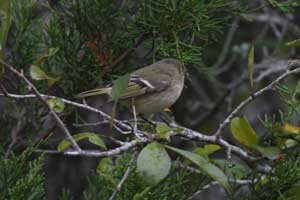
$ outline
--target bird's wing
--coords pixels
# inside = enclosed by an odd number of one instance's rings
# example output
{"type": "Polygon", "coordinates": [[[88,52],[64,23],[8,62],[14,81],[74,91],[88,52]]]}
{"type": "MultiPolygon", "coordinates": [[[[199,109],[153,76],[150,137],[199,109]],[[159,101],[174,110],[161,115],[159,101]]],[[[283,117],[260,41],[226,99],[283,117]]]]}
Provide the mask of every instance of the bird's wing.
{"type": "Polygon", "coordinates": [[[81,98],[93,96],[103,95],[105,94],[109,95],[111,90],[111,88],[107,87],[103,88],[99,88],[91,90],[86,91],[81,93],[74,96],[76,98],[81,98]]]}
{"type": "Polygon", "coordinates": [[[130,80],[130,81],[127,88],[122,93],[120,99],[125,99],[151,93],[155,92],[159,92],[165,90],[170,84],[170,78],[166,76],[164,80],[164,75],[160,75],[160,79],[159,80],[157,79],[144,79],[137,75],[131,75],[130,80]]]}
{"type": "MultiPolygon", "coordinates": [[[[170,84],[170,77],[166,75],[159,75],[159,79],[147,79],[147,80],[142,78],[138,75],[131,75],[130,80],[127,87],[122,93],[120,97],[120,99],[125,99],[142,95],[150,93],[157,92],[161,91],[167,88],[170,84]]],[[[111,95],[112,87],[107,87],[103,88],[100,88],[87,91],[81,93],[75,96],[75,98],[81,98],[93,96],[104,95],[104,94],[111,95]]],[[[156,78],[158,77],[153,77],[156,78]]]]}

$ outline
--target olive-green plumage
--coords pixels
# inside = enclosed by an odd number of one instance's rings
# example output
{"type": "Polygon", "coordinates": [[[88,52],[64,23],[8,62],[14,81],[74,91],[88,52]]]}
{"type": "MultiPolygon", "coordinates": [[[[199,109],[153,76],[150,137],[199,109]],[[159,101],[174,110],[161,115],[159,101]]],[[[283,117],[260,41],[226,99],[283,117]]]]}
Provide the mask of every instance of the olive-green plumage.
{"type": "MultiPolygon", "coordinates": [[[[121,95],[120,100],[123,103],[130,105],[132,98],[134,98],[135,106],[138,113],[148,114],[161,111],[165,108],[169,107],[176,102],[180,95],[184,86],[184,67],[182,63],[175,59],[164,59],[149,66],[140,69],[136,71],[131,74],[131,80],[125,90],[121,95]]],[[[92,90],[84,92],[76,96],[80,98],[101,95],[106,94],[111,96],[112,87],[106,87],[92,90]]]]}

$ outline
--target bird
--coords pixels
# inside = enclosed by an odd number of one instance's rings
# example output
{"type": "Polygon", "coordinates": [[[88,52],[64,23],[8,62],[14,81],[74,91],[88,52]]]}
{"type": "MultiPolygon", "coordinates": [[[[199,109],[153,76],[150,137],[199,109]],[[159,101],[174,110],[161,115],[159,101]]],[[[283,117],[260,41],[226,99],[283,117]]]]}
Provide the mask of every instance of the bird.
{"type": "MultiPolygon", "coordinates": [[[[130,76],[129,82],[125,90],[121,94],[119,100],[121,104],[131,105],[133,101],[137,113],[148,115],[154,113],[159,112],[173,105],[177,100],[180,96],[184,87],[185,74],[186,70],[184,65],[176,59],[172,58],[165,58],[150,65],[137,70],[131,73],[130,76]]],[[[109,97],[109,101],[112,101],[112,85],[107,87],[99,88],[83,92],[75,96],[77,98],[84,98],[93,96],[108,95],[109,97]]]]}

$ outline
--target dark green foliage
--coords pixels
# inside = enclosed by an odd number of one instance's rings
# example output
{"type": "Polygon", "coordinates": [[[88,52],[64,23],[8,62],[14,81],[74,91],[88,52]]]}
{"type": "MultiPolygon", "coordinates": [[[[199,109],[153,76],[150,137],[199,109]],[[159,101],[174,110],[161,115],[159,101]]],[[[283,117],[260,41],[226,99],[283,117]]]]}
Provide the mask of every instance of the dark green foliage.
{"type": "MultiPolygon", "coordinates": [[[[38,64],[46,73],[60,78],[52,88],[48,88],[46,81],[33,81],[40,91],[70,98],[77,93],[109,82],[117,76],[129,73],[139,66],[149,64],[156,60],[166,57],[176,57],[189,66],[203,67],[202,55],[207,45],[216,39],[232,17],[236,16],[248,1],[220,0],[142,0],[138,1],[130,0],[124,4],[109,0],[87,0],[79,1],[62,0],[54,7],[43,6],[51,13],[49,24],[37,10],[37,0],[13,0],[13,20],[8,43],[12,50],[7,60],[18,69],[23,69],[25,74],[29,75],[29,67],[52,48],[57,49],[56,53],[38,64]],[[138,46],[137,42],[142,45],[143,55],[132,53],[111,71],[107,70],[124,52],[138,46]]],[[[194,192],[210,181],[206,176],[192,173],[173,166],[170,173],[164,180],[154,187],[148,187],[134,166],[128,178],[117,195],[117,199],[123,200],[132,199],[163,199],[186,199],[194,192]]],[[[0,158],[0,199],[40,199],[44,197],[42,165],[43,157],[32,161],[28,158],[32,152],[28,150],[19,156],[13,156],[9,159],[0,158]]],[[[292,160],[275,164],[274,172],[263,179],[260,173],[253,177],[259,181],[249,185],[249,193],[244,194],[244,199],[275,199],[279,197],[289,197],[294,195],[293,187],[300,185],[300,171],[299,160],[291,155],[300,154],[299,150],[287,152],[292,160]]],[[[0,147],[6,147],[9,142],[11,130],[20,118],[24,118],[24,126],[21,132],[26,137],[37,132],[45,114],[45,110],[32,99],[18,102],[11,101],[11,110],[6,103],[2,104],[5,108],[0,117],[0,147]]],[[[112,172],[91,177],[84,193],[85,199],[108,199],[112,194],[127,168],[131,156],[127,154],[117,160],[116,166],[112,172]]],[[[292,7],[300,4],[298,0],[281,1],[269,0],[272,5],[288,12],[292,7]]],[[[293,113],[300,113],[298,97],[295,95],[289,106],[291,113],[286,114],[289,119],[293,113]]],[[[27,88],[18,81],[11,81],[16,93],[28,93],[27,88]]],[[[277,130],[276,119],[268,122],[269,132],[273,133],[277,130]]],[[[71,199],[71,193],[64,192],[60,199],[71,199]]],[[[293,92],[284,94],[293,96],[293,92]]]]}
{"type": "Polygon", "coordinates": [[[12,3],[12,19],[13,17],[11,36],[10,36],[12,44],[11,43],[12,49],[12,57],[13,63],[15,67],[24,69],[26,72],[29,67],[35,60],[43,47],[42,38],[42,34],[41,27],[43,27],[41,18],[37,17],[33,15],[33,11],[36,5],[37,0],[29,0],[25,2],[27,3],[17,0],[13,0],[12,3]]]}
{"type": "MultiPolygon", "coordinates": [[[[58,5],[50,10],[47,6],[41,8],[51,11],[50,22],[46,25],[46,18],[36,13],[36,0],[30,0],[22,6],[20,2],[16,1],[14,3],[13,55],[14,64],[26,69],[51,48],[59,49],[56,54],[48,58],[39,66],[48,73],[61,77],[54,86],[56,92],[61,90],[64,96],[71,96],[81,91],[95,87],[103,82],[109,81],[117,75],[127,73],[135,69],[136,64],[134,55],[130,55],[120,63],[127,66],[124,70],[117,69],[109,73],[110,66],[125,52],[141,43],[147,53],[144,58],[146,64],[150,63],[148,58],[158,59],[162,57],[175,57],[187,64],[192,64],[199,67],[202,63],[201,55],[205,46],[221,32],[224,26],[239,8],[234,0],[202,1],[188,0],[182,1],[172,0],[134,1],[129,1],[122,5],[108,0],[66,1],[59,1],[58,5]]],[[[38,85],[43,92],[49,91],[45,83],[41,80],[38,85]]]]}
{"type": "Polygon", "coordinates": [[[274,199],[295,200],[299,199],[300,179],[300,167],[299,160],[295,161],[294,159],[292,162],[284,160],[274,166],[273,172],[265,176],[260,175],[262,174],[257,174],[253,176],[253,183],[249,184],[249,192],[238,193],[235,199],[250,200],[257,200],[274,199]]]}
{"type": "Polygon", "coordinates": [[[10,159],[5,159],[3,155],[0,158],[0,199],[27,200],[27,199],[38,200],[42,199],[44,197],[45,193],[43,185],[44,180],[44,176],[42,170],[43,160],[43,156],[33,160],[30,158],[33,150],[29,149],[18,156],[13,155],[10,159]]]}
{"type": "MultiPolygon", "coordinates": [[[[131,169],[131,173],[119,192],[117,194],[117,199],[121,200],[126,199],[132,199],[135,197],[136,199],[163,200],[169,199],[184,200],[188,198],[188,196],[194,192],[209,181],[209,180],[205,175],[192,173],[174,166],[172,168],[169,175],[161,182],[157,185],[153,187],[148,187],[141,176],[136,170],[136,165],[131,169]]],[[[85,199],[91,200],[102,199],[108,199],[111,195],[125,172],[131,156],[127,154],[117,160],[116,166],[113,169],[111,173],[107,173],[99,175],[95,175],[89,178],[89,183],[86,188],[84,195],[85,199]]]]}
{"type": "Polygon", "coordinates": [[[239,192],[235,193],[232,199],[253,200],[273,199],[296,200],[300,198],[300,164],[299,155],[300,151],[299,140],[299,133],[290,133],[283,128],[285,123],[289,124],[292,117],[299,116],[299,89],[300,86],[299,81],[294,88],[284,84],[277,85],[277,89],[280,93],[281,97],[287,108],[286,112],[279,112],[278,116],[274,115],[270,117],[265,117],[265,119],[261,120],[266,130],[266,132],[262,140],[265,144],[265,145],[281,147],[281,152],[283,153],[277,155],[277,159],[267,162],[272,168],[271,172],[265,175],[257,172],[253,172],[250,178],[253,182],[247,186],[243,186],[242,193],[240,189],[239,192]],[[287,139],[291,139],[293,142],[289,148],[283,144],[287,139]]]}
{"type": "Polygon", "coordinates": [[[154,56],[156,55],[160,57],[175,57],[185,63],[190,63],[200,65],[203,49],[209,41],[209,40],[214,38],[221,32],[224,25],[238,9],[232,0],[205,1],[185,0],[186,1],[168,0],[159,1],[157,0],[144,0],[140,2],[140,8],[135,23],[138,29],[141,29],[141,32],[152,33],[154,37],[152,42],[154,43],[154,56]]]}
{"type": "Polygon", "coordinates": [[[268,1],[272,6],[277,7],[283,11],[285,12],[289,12],[294,11],[294,8],[298,9],[297,8],[299,5],[300,7],[300,1],[298,0],[268,0],[268,1]]]}

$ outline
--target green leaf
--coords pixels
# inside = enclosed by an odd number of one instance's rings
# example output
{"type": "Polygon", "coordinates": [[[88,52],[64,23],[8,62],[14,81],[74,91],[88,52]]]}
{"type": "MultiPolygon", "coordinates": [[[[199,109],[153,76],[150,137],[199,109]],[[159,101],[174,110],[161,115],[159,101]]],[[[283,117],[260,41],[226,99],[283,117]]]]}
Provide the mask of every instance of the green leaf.
{"type": "Polygon", "coordinates": [[[163,123],[160,123],[156,125],[156,132],[159,133],[163,133],[168,132],[172,130],[172,128],[167,125],[163,123]]]}
{"type": "Polygon", "coordinates": [[[10,27],[11,23],[11,0],[1,0],[0,3],[0,40],[0,58],[3,58],[3,49],[4,49],[6,45],[7,37],[10,27]]]}
{"type": "Polygon", "coordinates": [[[145,147],[144,148],[140,153],[137,159],[137,169],[145,179],[146,183],[150,185],[155,185],[158,183],[167,176],[170,170],[171,166],[171,160],[168,154],[162,145],[156,142],[152,142],[145,147]]]}
{"type": "Polygon", "coordinates": [[[112,158],[110,157],[104,157],[106,158],[102,158],[99,163],[97,167],[97,170],[96,170],[98,174],[103,174],[112,172],[114,168],[112,158]]]}
{"type": "Polygon", "coordinates": [[[158,138],[163,139],[168,139],[169,137],[169,135],[167,133],[172,130],[172,128],[165,124],[161,123],[160,123],[156,125],[156,131],[158,138]]]}
{"type": "Polygon", "coordinates": [[[92,143],[104,149],[108,149],[107,148],[103,140],[96,134],[91,134],[88,136],[88,140],[92,143]]]}
{"type": "MultiPolygon", "coordinates": [[[[90,142],[99,146],[104,149],[107,149],[105,144],[101,138],[97,135],[91,132],[85,132],[83,133],[77,134],[72,136],[75,141],[77,142],[84,139],[89,139],[90,142]],[[98,139],[95,139],[96,138],[98,139]],[[102,142],[99,142],[100,141],[102,142]]],[[[63,151],[71,146],[71,144],[69,140],[65,139],[66,140],[61,141],[57,147],[58,151],[63,151]]]]}
{"type": "Polygon", "coordinates": [[[205,145],[204,147],[197,147],[194,149],[194,153],[195,153],[202,156],[208,156],[208,155],[213,153],[218,150],[222,148],[218,145],[214,144],[207,144],[209,145],[205,145]]]}
{"type": "Polygon", "coordinates": [[[41,69],[37,66],[35,65],[31,65],[30,70],[30,75],[32,79],[37,80],[47,80],[48,78],[47,74],[41,69]]]}
{"type": "Polygon", "coordinates": [[[268,147],[264,147],[257,145],[253,145],[253,149],[257,150],[258,151],[265,157],[271,160],[272,160],[276,159],[278,154],[280,154],[280,149],[277,147],[272,146],[268,147]]]}
{"type": "Polygon", "coordinates": [[[165,147],[177,153],[186,158],[192,162],[196,165],[205,173],[213,179],[217,181],[228,191],[230,191],[230,187],[227,176],[224,173],[224,172],[213,164],[207,159],[206,158],[195,153],[179,149],[169,146],[166,145],[165,147]]]}
{"type": "Polygon", "coordinates": [[[114,101],[118,101],[122,93],[124,92],[128,85],[130,79],[130,75],[129,74],[125,74],[127,75],[124,75],[120,77],[116,80],[114,82],[112,89],[112,98],[114,101]]]}
{"type": "Polygon", "coordinates": [[[32,79],[37,80],[47,80],[48,86],[49,87],[51,87],[54,83],[60,79],[60,77],[54,77],[50,76],[43,71],[39,66],[40,66],[43,64],[46,59],[56,54],[57,53],[59,49],[57,48],[49,48],[48,51],[32,64],[30,68],[30,75],[32,79]]]}
{"type": "Polygon", "coordinates": [[[252,88],[253,86],[253,80],[254,64],[254,46],[252,45],[249,51],[248,58],[248,66],[249,78],[251,86],[252,88]]]}
{"type": "Polygon", "coordinates": [[[59,113],[63,112],[64,108],[65,108],[65,104],[64,103],[61,99],[57,98],[54,98],[47,100],[47,102],[51,109],[52,109],[56,112],[59,113]]]}
{"type": "Polygon", "coordinates": [[[286,43],[286,46],[295,47],[299,47],[300,45],[300,39],[296,39],[298,40],[294,40],[286,43]]]}
{"type": "Polygon", "coordinates": [[[31,65],[30,70],[30,75],[32,79],[37,80],[47,80],[47,82],[49,87],[53,85],[54,83],[60,79],[60,77],[57,77],[55,78],[48,75],[39,67],[36,65],[31,65]]]}
{"type": "Polygon", "coordinates": [[[249,167],[240,163],[236,161],[229,161],[225,159],[216,159],[212,161],[222,169],[224,169],[225,173],[230,177],[236,179],[241,179],[246,177],[247,173],[251,172],[250,171],[249,167]]]}
{"type": "Polygon", "coordinates": [[[254,145],[258,144],[258,137],[256,133],[252,128],[247,119],[244,115],[243,117],[239,118],[240,117],[236,117],[232,119],[230,125],[231,131],[234,137],[242,144],[246,146],[250,147],[254,145]]]}

